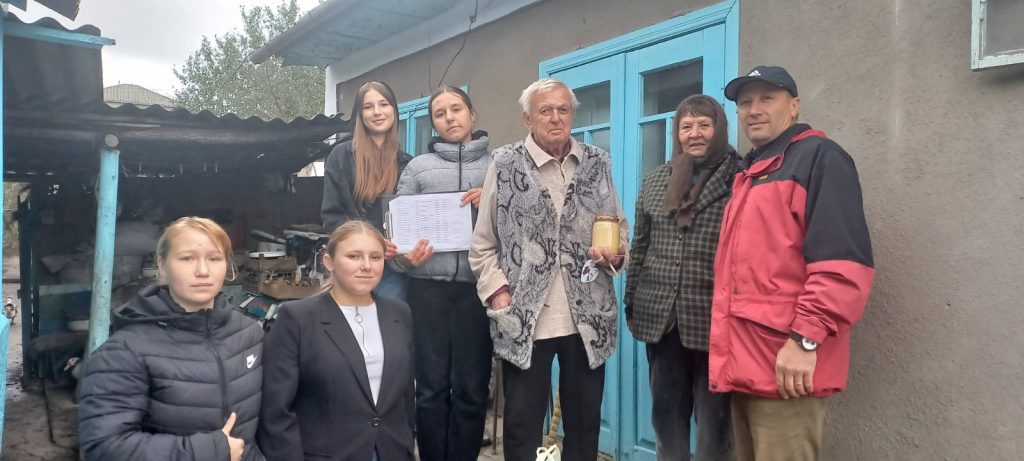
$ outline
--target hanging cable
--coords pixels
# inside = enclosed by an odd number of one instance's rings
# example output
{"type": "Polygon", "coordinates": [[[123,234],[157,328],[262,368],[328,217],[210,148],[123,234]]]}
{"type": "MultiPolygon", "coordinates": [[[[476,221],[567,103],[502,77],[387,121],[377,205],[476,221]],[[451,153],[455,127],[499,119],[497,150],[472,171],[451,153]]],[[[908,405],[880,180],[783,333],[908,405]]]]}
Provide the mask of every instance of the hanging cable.
{"type": "Polygon", "coordinates": [[[437,86],[440,87],[444,82],[444,80],[453,63],[463,50],[465,47],[474,23],[476,22],[478,16],[479,4],[479,0],[475,0],[474,5],[474,13],[469,18],[470,21],[462,43],[456,53],[452,57],[440,79],[437,86]]]}

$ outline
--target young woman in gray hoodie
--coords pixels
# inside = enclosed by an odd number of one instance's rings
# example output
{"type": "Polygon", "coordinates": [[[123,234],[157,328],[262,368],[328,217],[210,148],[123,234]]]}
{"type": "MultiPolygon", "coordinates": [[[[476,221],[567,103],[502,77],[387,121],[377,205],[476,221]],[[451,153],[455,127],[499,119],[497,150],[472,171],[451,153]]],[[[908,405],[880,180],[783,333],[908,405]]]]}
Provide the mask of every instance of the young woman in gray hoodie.
{"type": "MultiPolygon", "coordinates": [[[[409,275],[408,302],[413,312],[415,345],[417,436],[420,459],[424,461],[476,461],[480,450],[485,424],[492,349],[488,318],[476,291],[476,281],[468,262],[468,252],[450,252],[434,254],[428,242],[421,242],[414,250],[395,259],[393,266],[409,275]]],[[[397,189],[398,195],[463,191],[463,206],[479,206],[483,181],[491,159],[486,132],[472,130],[475,119],[472,102],[464,90],[445,85],[434,92],[428,105],[433,128],[439,135],[429,143],[429,153],[415,157],[402,172],[397,189]]]]}

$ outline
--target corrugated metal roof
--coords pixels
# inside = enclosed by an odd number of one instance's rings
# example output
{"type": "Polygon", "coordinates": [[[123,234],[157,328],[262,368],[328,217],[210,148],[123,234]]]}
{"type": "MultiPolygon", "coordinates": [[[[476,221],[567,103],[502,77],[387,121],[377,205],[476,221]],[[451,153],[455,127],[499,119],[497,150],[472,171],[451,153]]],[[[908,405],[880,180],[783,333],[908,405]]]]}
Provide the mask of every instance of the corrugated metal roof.
{"type": "Polygon", "coordinates": [[[183,108],[169,109],[156,105],[143,108],[130,104],[114,107],[101,103],[75,110],[5,110],[5,176],[12,177],[29,173],[91,170],[95,168],[96,153],[104,134],[117,135],[123,163],[138,166],[138,173],[198,171],[200,164],[205,172],[214,171],[246,176],[265,172],[294,173],[310,162],[325,157],[331,146],[322,142],[338,133],[347,132],[347,123],[338,116],[329,117],[321,114],[309,119],[299,117],[289,122],[280,119],[264,120],[257,117],[240,118],[233,114],[218,116],[208,111],[193,113],[183,108]]]}
{"type": "MultiPolygon", "coordinates": [[[[102,101],[102,64],[100,49],[84,48],[6,35],[3,40],[4,52],[4,108],[38,107],[42,106],[55,109],[80,106],[102,101]]],[[[75,29],[67,29],[53,18],[43,18],[31,23],[24,22],[11,12],[5,20],[41,27],[96,36],[100,36],[100,29],[91,25],[85,25],[75,29]]]]}
{"type": "Polygon", "coordinates": [[[76,19],[79,12],[81,0],[35,0],[36,2],[45,6],[55,12],[63,16],[73,20],[76,19]]]}
{"type": "MultiPolygon", "coordinates": [[[[79,12],[81,0],[34,0],[38,3],[45,6],[55,12],[72,20],[76,19],[79,12]]],[[[27,4],[27,0],[8,0],[4,3],[9,3],[25,11],[27,4]]]]}
{"type": "MultiPolygon", "coordinates": [[[[347,123],[338,116],[330,117],[321,114],[309,119],[299,118],[287,122],[281,119],[263,120],[257,117],[240,118],[233,113],[219,116],[207,111],[193,113],[183,108],[169,109],[156,105],[142,108],[130,103],[113,108],[103,102],[101,57],[99,50],[11,37],[4,39],[4,174],[9,178],[65,171],[91,170],[95,168],[99,141],[106,134],[118,135],[124,164],[134,163],[138,170],[195,170],[201,164],[204,171],[233,172],[242,175],[271,171],[294,172],[311,161],[324,156],[329,146],[322,141],[336,133],[347,131],[347,123]]],[[[31,24],[68,31],[60,23],[51,19],[42,19],[31,24]]],[[[98,36],[101,32],[93,26],[84,26],[73,31],[98,36]]]]}

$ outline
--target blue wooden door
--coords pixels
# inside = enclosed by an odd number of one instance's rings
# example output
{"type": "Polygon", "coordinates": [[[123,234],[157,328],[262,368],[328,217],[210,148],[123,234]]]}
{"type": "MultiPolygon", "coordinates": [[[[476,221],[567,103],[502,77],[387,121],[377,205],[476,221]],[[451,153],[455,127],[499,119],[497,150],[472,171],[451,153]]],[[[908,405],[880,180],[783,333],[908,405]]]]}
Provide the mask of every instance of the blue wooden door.
{"type": "MultiPolygon", "coordinates": [[[[614,176],[627,218],[633,223],[635,207],[643,177],[670,158],[675,134],[672,123],[675,109],[680,101],[691,94],[702,93],[713,96],[725,104],[730,123],[730,140],[735,143],[735,107],[724,99],[724,87],[728,76],[735,74],[735,57],[727,55],[726,23],[719,23],[666,40],[624,50],[616,54],[548,74],[561,79],[574,89],[581,106],[574,121],[573,134],[578,140],[602,147],[612,153],[614,176]]],[[[651,422],[651,402],[645,345],[633,339],[625,324],[624,310],[620,309],[619,347],[607,366],[600,450],[619,459],[655,460],[655,437],[651,422]]],[[[624,277],[619,277],[616,286],[621,299],[624,277]]],[[[594,46],[615,46],[605,43],[594,46]]]]}

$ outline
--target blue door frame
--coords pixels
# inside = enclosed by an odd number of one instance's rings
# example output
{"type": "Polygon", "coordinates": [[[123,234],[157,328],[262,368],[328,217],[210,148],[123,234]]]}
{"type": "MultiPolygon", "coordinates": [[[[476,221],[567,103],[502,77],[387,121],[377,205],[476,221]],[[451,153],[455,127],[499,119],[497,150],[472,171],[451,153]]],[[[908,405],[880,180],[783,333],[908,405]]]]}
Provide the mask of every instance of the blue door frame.
{"type": "MultiPolygon", "coordinates": [[[[738,134],[735,116],[735,105],[724,97],[725,83],[738,74],[739,0],[729,0],[539,63],[540,77],[555,76],[576,90],[607,83],[610,98],[611,114],[608,124],[574,127],[573,134],[587,142],[593,142],[595,133],[608,129],[611,135],[606,140],[613,159],[613,177],[621,193],[622,206],[632,224],[643,173],[644,151],[652,148],[643,145],[642,126],[650,124],[665,124],[666,128],[671,126],[672,113],[645,114],[642,108],[643,74],[687,62],[702,61],[702,91],[722,102],[729,120],[729,139],[735,146],[738,134]]],[[[619,348],[607,364],[600,450],[620,460],[655,460],[654,435],[650,417],[651,406],[645,346],[632,337],[625,325],[624,310],[620,309],[619,348]]],[[[670,156],[674,130],[665,128],[664,161],[670,156]]],[[[615,286],[621,297],[624,279],[620,276],[615,286]]]]}

